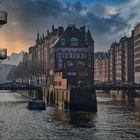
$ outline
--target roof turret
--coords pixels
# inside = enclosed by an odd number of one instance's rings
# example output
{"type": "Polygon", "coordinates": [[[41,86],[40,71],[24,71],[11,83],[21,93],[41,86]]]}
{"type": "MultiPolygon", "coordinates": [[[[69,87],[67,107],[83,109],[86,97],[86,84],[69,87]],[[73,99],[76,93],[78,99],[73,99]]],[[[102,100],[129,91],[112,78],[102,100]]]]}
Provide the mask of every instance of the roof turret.
{"type": "Polygon", "coordinates": [[[94,41],[89,30],[88,30],[85,36],[85,41],[88,42],[93,42],[94,41]]]}

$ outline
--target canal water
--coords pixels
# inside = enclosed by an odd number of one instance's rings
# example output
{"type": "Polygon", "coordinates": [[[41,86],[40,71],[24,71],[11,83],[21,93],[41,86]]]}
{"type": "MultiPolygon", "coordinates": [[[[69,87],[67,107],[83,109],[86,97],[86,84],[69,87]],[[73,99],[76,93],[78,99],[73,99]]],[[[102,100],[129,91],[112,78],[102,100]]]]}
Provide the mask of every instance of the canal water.
{"type": "Polygon", "coordinates": [[[127,98],[123,98],[119,95],[113,95],[105,93],[97,93],[98,107],[98,113],[86,113],[66,112],[53,107],[47,107],[47,111],[30,111],[26,109],[27,103],[27,98],[23,97],[16,93],[12,92],[12,93],[4,91],[0,93],[0,140],[140,140],[140,99],[132,99],[128,100],[127,98]]]}

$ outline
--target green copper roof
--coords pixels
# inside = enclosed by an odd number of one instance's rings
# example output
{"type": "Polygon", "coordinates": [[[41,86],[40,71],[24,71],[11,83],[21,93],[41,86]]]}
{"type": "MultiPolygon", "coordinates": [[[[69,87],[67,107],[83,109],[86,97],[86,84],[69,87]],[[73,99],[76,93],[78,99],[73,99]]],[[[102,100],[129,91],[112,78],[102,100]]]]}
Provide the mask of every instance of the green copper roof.
{"type": "Polygon", "coordinates": [[[85,41],[91,42],[94,41],[89,30],[88,30],[85,36],[85,41]]]}

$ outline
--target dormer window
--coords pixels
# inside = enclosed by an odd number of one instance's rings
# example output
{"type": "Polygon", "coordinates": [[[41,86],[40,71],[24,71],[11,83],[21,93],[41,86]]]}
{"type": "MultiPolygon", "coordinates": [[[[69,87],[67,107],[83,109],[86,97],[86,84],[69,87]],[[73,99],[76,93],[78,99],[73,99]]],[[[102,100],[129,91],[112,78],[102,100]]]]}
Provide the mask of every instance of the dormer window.
{"type": "Polygon", "coordinates": [[[79,39],[74,37],[75,38],[71,38],[70,43],[71,41],[71,46],[78,46],[79,39]]]}
{"type": "Polygon", "coordinates": [[[61,46],[65,46],[66,44],[66,40],[67,39],[63,38],[61,40],[61,46]]]}

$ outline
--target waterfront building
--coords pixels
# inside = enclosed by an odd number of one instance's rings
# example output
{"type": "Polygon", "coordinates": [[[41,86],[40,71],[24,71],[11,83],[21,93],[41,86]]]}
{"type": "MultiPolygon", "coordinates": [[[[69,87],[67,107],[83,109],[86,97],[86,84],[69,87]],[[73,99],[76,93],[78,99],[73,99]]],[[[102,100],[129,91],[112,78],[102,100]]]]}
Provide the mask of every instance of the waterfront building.
{"type": "Polygon", "coordinates": [[[121,38],[119,42],[120,43],[116,43],[116,42],[112,44],[110,49],[109,52],[109,72],[110,70],[109,81],[112,82],[134,82],[134,38],[133,31],[131,37],[126,37],[126,36],[121,38]]]}
{"type": "Polygon", "coordinates": [[[85,26],[78,28],[74,25],[68,25],[68,26],[64,31],[64,28],[62,27],[55,28],[53,25],[51,33],[48,29],[47,33],[47,37],[42,36],[41,38],[39,34],[37,34],[37,36],[36,45],[32,47],[29,48],[29,54],[32,55],[32,60],[36,62],[37,64],[41,64],[47,74],[48,81],[50,85],[58,84],[59,81],[54,81],[55,77],[55,73],[60,72],[62,73],[62,77],[67,80],[68,85],[77,85],[79,81],[80,82],[84,82],[86,84],[90,84],[94,82],[94,41],[89,30],[86,31],[85,26]]]}
{"type": "Polygon", "coordinates": [[[135,81],[136,83],[140,83],[140,23],[136,25],[134,29],[134,62],[135,76],[135,81]]]}
{"type": "Polygon", "coordinates": [[[94,65],[95,70],[94,68],[95,81],[102,82],[108,82],[109,78],[109,64],[108,53],[106,52],[98,52],[96,53],[95,54],[95,67],[94,65]]]}

